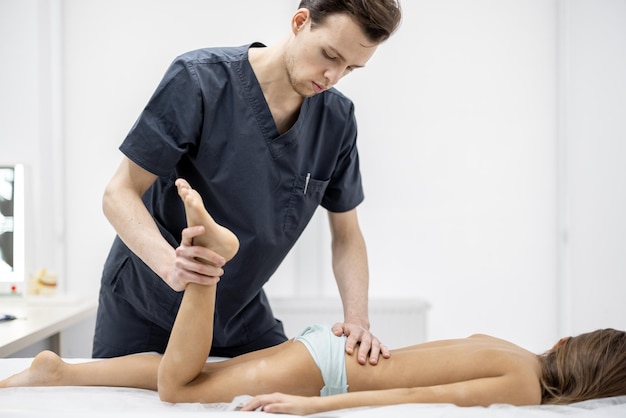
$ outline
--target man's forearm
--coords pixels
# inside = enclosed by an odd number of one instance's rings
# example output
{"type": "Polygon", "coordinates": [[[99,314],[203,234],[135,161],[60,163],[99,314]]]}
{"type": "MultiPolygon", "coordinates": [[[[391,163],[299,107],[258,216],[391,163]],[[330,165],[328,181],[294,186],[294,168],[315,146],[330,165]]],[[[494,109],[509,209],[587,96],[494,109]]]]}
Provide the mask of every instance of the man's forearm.
{"type": "Polygon", "coordinates": [[[359,234],[350,238],[344,238],[333,243],[333,268],[344,310],[344,320],[348,323],[358,323],[369,330],[368,299],[369,276],[367,256],[365,243],[361,235],[359,234]]]}
{"type": "Polygon", "coordinates": [[[165,278],[172,267],[175,257],[174,249],[164,239],[141,199],[131,193],[125,194],[119,192],[114,196],[106,192],[103,198],[103,210],[108,220],[122,241],[145,263],[160,277],[165,278]]]}

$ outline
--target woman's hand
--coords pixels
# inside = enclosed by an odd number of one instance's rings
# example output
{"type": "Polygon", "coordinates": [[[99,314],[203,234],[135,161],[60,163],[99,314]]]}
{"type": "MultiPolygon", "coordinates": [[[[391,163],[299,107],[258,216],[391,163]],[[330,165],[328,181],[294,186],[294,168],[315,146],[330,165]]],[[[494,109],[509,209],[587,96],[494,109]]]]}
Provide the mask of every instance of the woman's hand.
{"type": "Polygon", "coordinates": [[[317,412],[321,412],[319,403],[321,399],[320,397],[310,397],[289,395],[281,393],[271,393],[273,394],[257,395],[240,410],[245,411],[253,411],[260,408],[263,412],[298,415],[309,415],[317,412]]]}

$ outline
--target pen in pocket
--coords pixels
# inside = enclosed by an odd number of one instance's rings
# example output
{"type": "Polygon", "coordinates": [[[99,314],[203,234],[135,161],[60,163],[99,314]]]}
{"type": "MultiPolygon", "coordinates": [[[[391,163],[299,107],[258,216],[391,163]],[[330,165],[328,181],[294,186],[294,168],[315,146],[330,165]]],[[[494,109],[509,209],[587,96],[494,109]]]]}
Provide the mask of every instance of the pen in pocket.
{"type": "Polygon", "coordinates": [[[309,173],[307,173],[305,181],[304,190],[303,194],[306,195],[308,187],[310,180],[311,174],[309,173]]]}

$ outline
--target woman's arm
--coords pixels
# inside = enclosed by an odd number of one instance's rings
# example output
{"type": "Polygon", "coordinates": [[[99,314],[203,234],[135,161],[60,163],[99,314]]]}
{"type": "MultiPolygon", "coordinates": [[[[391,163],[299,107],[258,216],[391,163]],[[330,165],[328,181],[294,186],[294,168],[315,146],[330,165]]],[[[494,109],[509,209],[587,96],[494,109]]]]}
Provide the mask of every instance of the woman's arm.
{"type": "Polygon", "coordinates": [[[367,406],[380,406],[410,403],[447,403],[462,406],[486,406],[497,403],[503,403],[517,405],[535,405],[540,403],[541,399],[539,386],[535,377],[511,373],[501,376],[483,378],[437,386],[410,388],[404,388],[355,392],[325,397],[302,397],[287,395],[279,393],[257,396],[246,405],[244,410],[253,410],[261,407],[265,411],[275,413],[286,413],[304,415],[347,408],[367,406]]]}

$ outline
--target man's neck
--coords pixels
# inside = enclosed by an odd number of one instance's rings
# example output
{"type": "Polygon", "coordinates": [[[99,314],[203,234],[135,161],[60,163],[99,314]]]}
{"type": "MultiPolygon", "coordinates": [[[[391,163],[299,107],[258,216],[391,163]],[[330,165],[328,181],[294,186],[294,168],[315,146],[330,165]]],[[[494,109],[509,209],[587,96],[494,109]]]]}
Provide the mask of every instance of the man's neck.
{"type": "Polygon", "coordinates": [[[249,61],[252,68],[260,85],[266,100],[271,107],[276,106],[282,107],[299,108],[303,102],[303,98],[294,90],[288,78],[285,63],[285,41],[263,48],[250,48],[249,53],[249,61]]]}
{"type": "Polygon", "coordinates": [[[297,119],[302,104],[304,100],[293,88],[288,77],[284,59],[285,43],[274,46],[263,48],[251,48],[249,51],[249,62],[256,76],[279,133],[283,134],[291,128],[297,119]]]}

